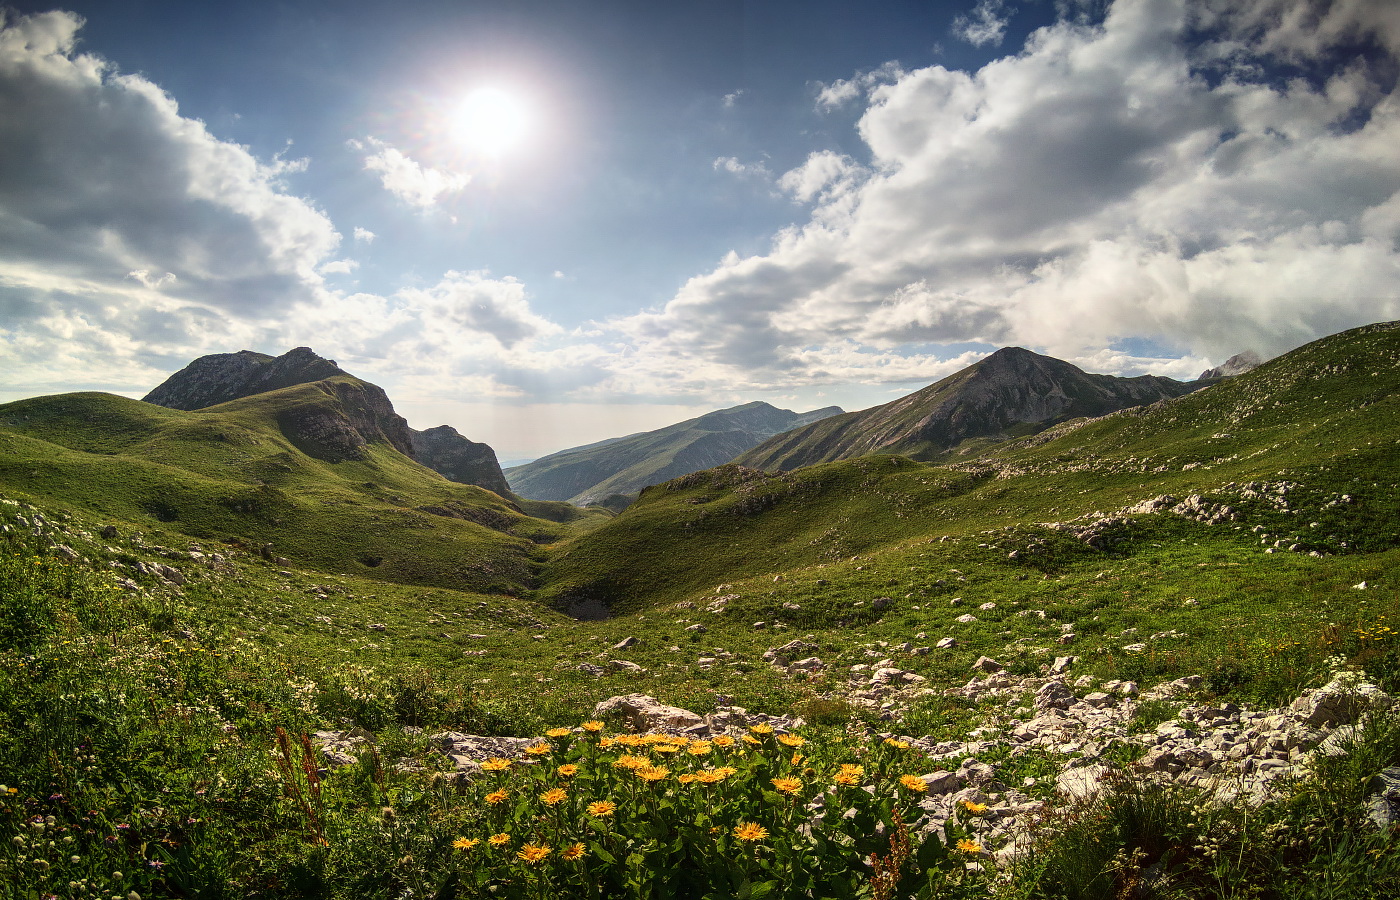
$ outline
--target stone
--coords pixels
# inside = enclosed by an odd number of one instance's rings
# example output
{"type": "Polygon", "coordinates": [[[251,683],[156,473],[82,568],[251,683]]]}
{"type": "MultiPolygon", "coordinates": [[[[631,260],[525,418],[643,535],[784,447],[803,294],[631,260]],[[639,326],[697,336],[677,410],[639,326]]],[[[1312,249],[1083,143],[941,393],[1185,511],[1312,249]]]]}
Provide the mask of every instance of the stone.
{"type": "Polygon", "coordinates": [[[1072,799],[1079,800],[1089,799],[1096,795],[1103,789],[1102,780],[1111,770],[1107,766],[1093,765],[1085,767],[1068,769],[1056,778],[1056,790],[1072,799]]]}
{"type": "Polygon", "coordinates": [[[986,656],[981,656],[976,660],[972,666],[973,670],[988,674],[997,673],[1005,671],[1005,667],[1000,663],[986,656]]]}
{"type": "Polygon", "coordinates": [[[1066,673],[1074,663],[1078,661],[1078,656],[1067,656],[1063,657],[1056,657],[1052,665],[1049,670],[1049,675],[1062,675],[1066,673]]]}
{"type": "Polygon", "coordinates": [[[613,645],[612,649],[617,650],[621,650],[628,649],[640,643],[638,638],[630,636],[613,645]]]}
{"type": "Polygon", "coordinates": [[[683,729],[702,724],[705,720],[696,713],[677,707],[665,705],[655,698],[644,694],[631,694],[611,697],[600,702],[594,707],[593,715],[600,718],[609,715],[617,715],[631,728],[640,731],[659,729],[683,729]]]}
{"type": "Polygon", "coordinates": [[[825,668],[825,663],[819,658],[814,656],[793,662],[790,667],[794,669],[805,671],[816,671],[825,668]]]}
{"type": "Polygon", "coordinates": [[[647,672],[644,668],[637,664],[629,661],[619,660],[610,660],[609,665],[621,672],[633,674],[641,674],[647,672]]]}
{"type": "Polygon", "coordinates": [[[941,650],[946,650],[955,648],[958,645],[956,639],[949,637],[945,637],[936,642],[935,648],[941,650]]]}
{"type": "Polygon", "coordinates": [[[963,624],[968,624],[979,621],[978,619],[970,614],[963,614],[955,619],[956,622],[963,624]]]}
{"type": "Polygon", "coordinates": [[[1075,693],[1062,681],[1052,680],[1043,685],[1036,693],[1035,706],[1037,710],[1056,709],[1066,709],[1076,701],[1075,693]]]}

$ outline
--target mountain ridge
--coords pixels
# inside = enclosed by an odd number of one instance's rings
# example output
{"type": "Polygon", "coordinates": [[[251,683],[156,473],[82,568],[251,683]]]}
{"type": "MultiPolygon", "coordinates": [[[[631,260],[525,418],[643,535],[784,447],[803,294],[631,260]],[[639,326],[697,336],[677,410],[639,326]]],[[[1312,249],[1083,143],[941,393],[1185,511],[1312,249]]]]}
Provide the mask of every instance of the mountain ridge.
{"type": "Polygon", "coordinates": [[[726,462],[770,436],[841,412],[836,406],[800,413],[779,409],[763,401],[756,401],[712,412],[662,428],[563,450],[505,472],[513,490],[523,496],[541,500],[561,500],[581,505],[600,502],[611,495],[633,495],[646,486],[726,462]]]}
{"type": "Polygon", "coordinates": [[[874,453],[897,453],[921,460],[936,459],[968,440],[998,440],[1030,434],[1071,418],[1100,416],[1122,409],[1186,394],[1201,385],[1150,375],[1127,378],[1086,373],[1073,364],[1017,347],[1006,347],[960,371],[911,394],[867,410],[843,414],[775,436],[732,460],[737,464],[759,469],[789,469],[874,453]]]}

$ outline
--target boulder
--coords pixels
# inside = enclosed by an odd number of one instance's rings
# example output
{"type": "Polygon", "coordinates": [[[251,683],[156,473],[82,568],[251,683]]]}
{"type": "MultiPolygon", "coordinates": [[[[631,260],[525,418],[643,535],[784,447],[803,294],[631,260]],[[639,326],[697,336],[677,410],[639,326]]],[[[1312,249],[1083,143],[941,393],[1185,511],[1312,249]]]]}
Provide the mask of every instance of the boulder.
{"type": "Polygon", "coordinates": [[[703,724],[703,718],[692,711],[663,704],[655,698],[642,694],[630,694],[611,697],[596,704],[593,713],[596,717],[615,714],[621,717],[628,727],[638,731],[665,729],[670,730],[680,730],[703,724]]]}

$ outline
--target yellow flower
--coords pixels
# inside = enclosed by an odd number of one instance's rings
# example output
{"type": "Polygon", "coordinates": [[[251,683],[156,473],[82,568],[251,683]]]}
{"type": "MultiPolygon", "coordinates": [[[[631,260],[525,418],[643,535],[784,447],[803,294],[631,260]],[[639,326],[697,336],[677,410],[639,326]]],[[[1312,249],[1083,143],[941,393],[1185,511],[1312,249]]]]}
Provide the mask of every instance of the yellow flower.
{"type": "Polygon", "coordinates": [[[737,774],[737,769],[731,766],[724,766],[714,770],[726,777],[737,774]]]}
{"type": "Polygon", "coordinates": [[[591,803],[586,807],[588,814],[597,817],[604,817],[612,815],[617,809],[616,804],[611,801],[604,800],[591,803]]]}
{"type": "Polygon", "coordinates": [[[464,850],[471,850],[480,843],[479,839],[460,837],[453,841],[452,845],[455,849],[464,850]]]}
{"type": "Polygon", "coordinates": [[[795,794],[801,789],[802,785],[800,779],[783,777],[771,779],[771,782],[779,792],[790,794],[795,794]]]}
{"type": "Polygon", "coordinates": [[[603,749],[609,749],[616,743],[616,739],[609,736],[604,736],[599,739],[599,746],[603,749]]]}
{"type": "Polygon", "coordinates": [[[590,720],[582,723],[580,727],[589,732],[597,732],[602,730],[604,726],[604,722],[597,720],[590,720]]]}
{"type": "Polygon", "coordinates": [[[967,854],[977,854],[982,852],[983,848],[981,844],[974,840],[964,838],[959,840],[956,845],[956,849],[967,854]]]}
{"type": "Polygon", "coordinates": [[[548,806],[554,806],[566,799],[568,795],[564,789],[560,788],[554,788],[540,795],[540,800],[548,806]]]}
{"type": "Polygon", "coordinates": [[[855,776],[859,776],[863,774],[863,766],[858,764],[843,763],[840,767],[841,772],[855,776]]]}
{"type": "Polygon", "coordinates": [[[746,743],[753,745],[760,745],[762,741],[751,734],[744,734],[742,740],[746,743]]]}
{"type": "Polygon", "coordinates": [[[677,776],[677,779],[681,784],[686,785],[690,784],[699,779],[698,775],[691,773],[683,773],[677,776]]]}
{"type": "Polygon", "coordinates": [[[659,753],[677,753],[681,748],[674,744],[664,743],[655,745],[654,750],[659,753]]]}
{"type": "Polygon", "coordinates": [[[556,727],[546,731],[546,736],[550,738],[558,738],[570,735],[571,733],[571,729],[564,727],[556,727]]]}
{"type": "Polygon", "coordinates": [[[734,746],[735,742],[734,738],[728,735],[719,735],[712,739],[711,743],[716,746],[726,748],[734,746]]]}
{"type": "Polygon", "coordinates": [[[843,771],[840,771],[833,776],[833,780],[838,784],[852,786],[859,783],[857,778],[854,774],[843,771]]]}
{"type": "Polygon", "coordinates": [[[790,761],[791,765],[796,766],[801,764],[805,758],[802,754],[798,753],[794,753],[792,756],[790,761]]]}
{"type": "Polygon", "coordinates": [[[552,751],[552,747],[546,743],[542,742],[525,748],[525,752],[530,754],[539,756],[548,754],[552,751]]]}
{"type": "Polygon", "coordinates": [[[493,846],[499,847],[508,843],[510,839],[509,833],[499,833],[490,836],[488,839],[488,843],[493,846]]]}
{"type": "Polygon", "coordinates": [[[742,841],[759,841],[768,838],[769,834],[765,828],[756,823],[749,822],[740,824],[734,828],[734,835],[742,841]]]}
{"type": "Polygon", "coordinates": [[[709,754],[712,749],[712,743],[708,741],[695,741],[688,746],[687,751],[688,755],[701,756],[709,754]]]}
{"type": "Polygon", "coordinates": [[[794,734],[782,734],[777,737],[778,741],[786,746],[795,748],[803,746],[806,742],[801,736],[794,734]]]}
{"type": "Polygon", "coordinates": [[[561,851],[561,857],[566,860],[573,861],[578,859],[585,855],[585,845],[582,843],[575,843],[561,851]]]}
{"type": "Polygon", "coordinates": [[[625,754],[613,762],[612,766],[616,768],[630,769],[635,770],[650,765],[650,761],[645,757],[629,754],[625,754]]]}
{"type": "Polygon", "coordinates": [[[727,776],[723,773],[716,770],[707,770],[697,772],[696,776],[703,784],[713,784],[724,780],[727,776]]]}
{"type": "Polygon", "coordinates": [[[615,737],[615,741],[620,744],[627,747],[635,747],[642,746],[645,742],[640,736],[633,734],[620,734],[615,737]]]}
{"type": "Polygon", "coordinates": [[[893,738],[886,738],[884,741],[885,744],[896,749],[904,750],[909,748],[909,743],[905,741],[893,738]]]}
{"type": "Polygon", "coordinates": [[[928,789],[928,785],[924,779],[918,776],[912,775],[903,775],[900,779],[900,784],[910,791],[918,793],[926,793],[928,789]]]}
{"type": "Polygon", "coordinates": [[[552,848],[546,845],[525,844],[517,854],[517,858],[525,862],[532,864],[538,864],[548,857],[552,852],[552,848]]]}
{"type": "Polygon", "coordinates": [[[508,770],[513,763],[509,760],[497,757],[493,757],[482,762],[481,765],[482,770],[490,772],[496,772],[508,770]]]}
{"type": "Polygon", "coordinates": [[[975,815],[979,815],[987,811],[988,807],[987,804],[974,802],[968,800],[964,800],[959,803],[968,813],[975,815]]]}
{"type": "Polygon", "coordinates": [[[648,765],[634,770],[635,774],[644,781],[653,782],[663,780],[670,775],[670,769],[665,767],[655,766],[648,765]]]}
{"type": "Polygon", "coordinates": [[[749,727],[750,731],[755,734],[769,734],[773,733],[773,729],[771,725],[767,723],[760,723],[749,727]]]}
{"type": "Polygon", "coordinates": [[[486,795],[484,799],[490,805],[496,805],[506,800],[509,796],[509,792],[503,789],[499,789],[486,795]]]}
{"type": "Polygon", "coordinates": [[[572,777],[578,773],[578,766],[575,764],[565,764],[558,767],[557,770],[558,774],[564,777],[572,777]]]}

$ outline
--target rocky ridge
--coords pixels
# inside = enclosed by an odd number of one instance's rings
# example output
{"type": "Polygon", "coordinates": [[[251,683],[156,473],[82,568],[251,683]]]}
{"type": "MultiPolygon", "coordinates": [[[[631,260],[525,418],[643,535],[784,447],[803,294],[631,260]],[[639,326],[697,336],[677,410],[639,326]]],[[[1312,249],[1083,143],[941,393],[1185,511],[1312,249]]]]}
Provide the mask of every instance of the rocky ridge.
{"type": "Polygon", "coordinates": [[[142,400],[167,408],[192,411],[247,397],[304,384],[315,384],[336,404],[301,403],[279,415],[279,428],[306,454],[329,461],[363,458],[366,443],[383,442],[452,481],[479,486],[508,497],[510,489],[491,446],[466,439],[450,426],[440,426],[423,431],[414,430],[398,415],[384,390],[375,385],[361,381],[307,347],[297,347],[278,357],[249,351],[206,355],[195,360],[148,393],[142,400]]]}

